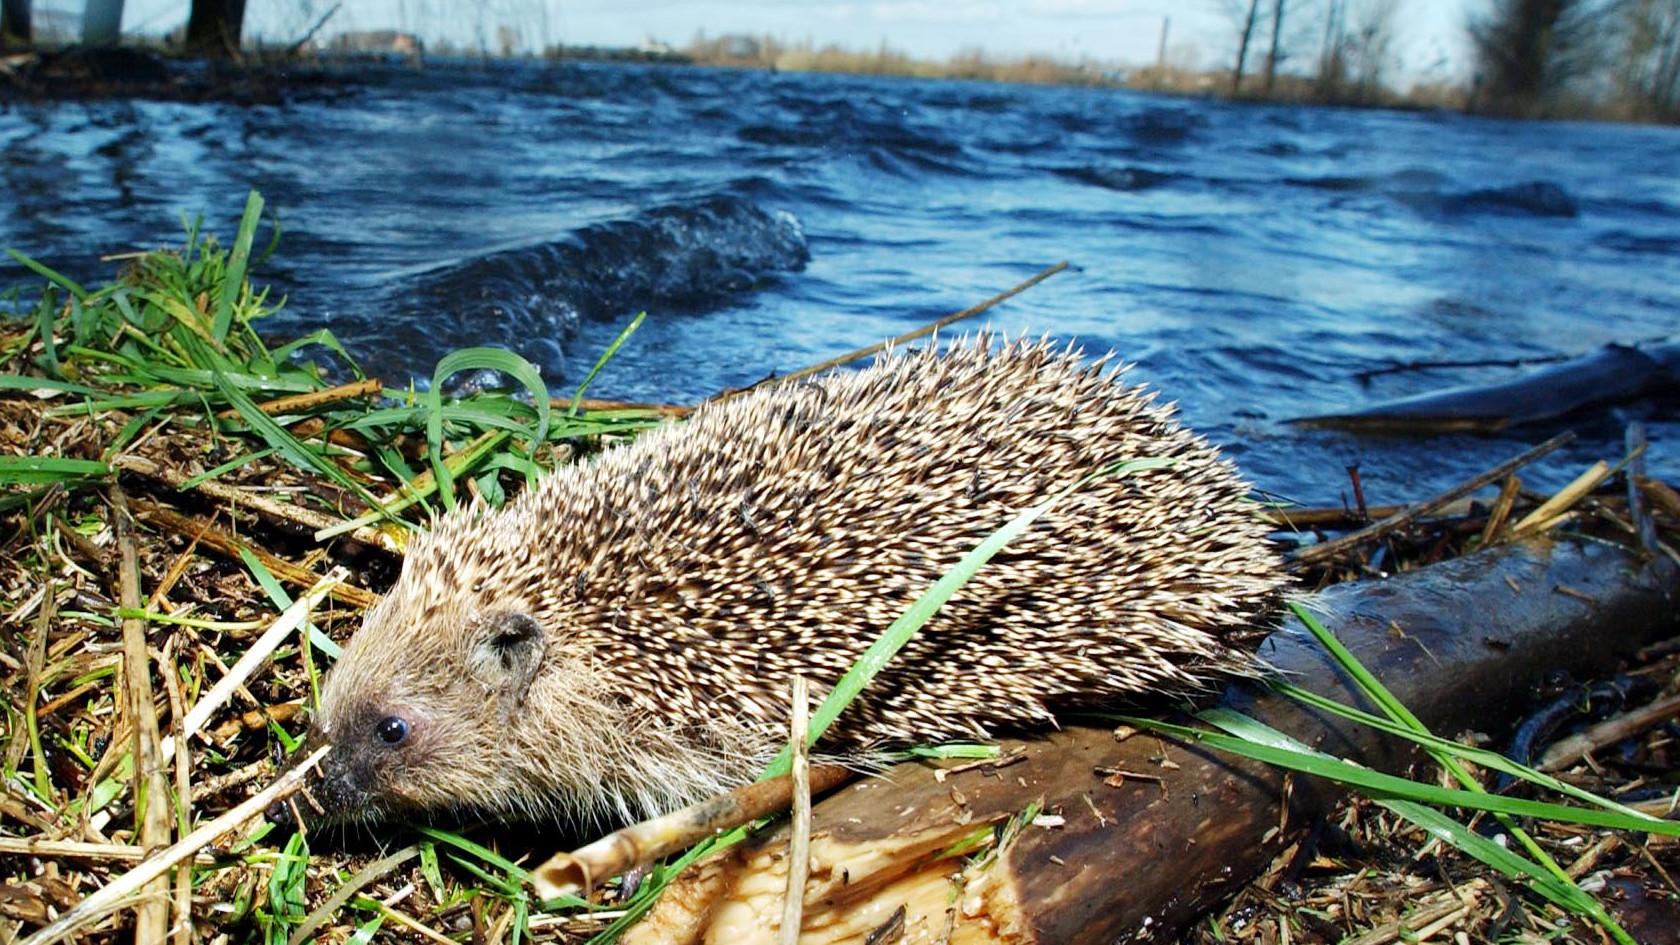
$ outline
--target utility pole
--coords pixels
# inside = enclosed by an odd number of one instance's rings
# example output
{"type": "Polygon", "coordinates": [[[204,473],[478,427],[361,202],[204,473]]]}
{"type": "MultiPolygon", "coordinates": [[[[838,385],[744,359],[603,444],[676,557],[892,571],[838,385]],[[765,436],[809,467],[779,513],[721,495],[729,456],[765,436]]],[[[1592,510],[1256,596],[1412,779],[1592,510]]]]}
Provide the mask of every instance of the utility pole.
{"type": "Polygon", "coordinates": [[[1164,75],[1167,45],[1170,27],[1170,16],[1163,16],[1158,46],[1156,69],[1158,75],[1164,75]]]}

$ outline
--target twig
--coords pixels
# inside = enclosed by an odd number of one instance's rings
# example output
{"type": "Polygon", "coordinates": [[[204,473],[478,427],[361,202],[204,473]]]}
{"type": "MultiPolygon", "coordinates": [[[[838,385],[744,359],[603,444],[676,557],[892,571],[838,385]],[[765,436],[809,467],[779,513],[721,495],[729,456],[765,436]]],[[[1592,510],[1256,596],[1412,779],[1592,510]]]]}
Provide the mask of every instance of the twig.
{"type": "MultiPolygon", "coordinates": [[[[153,699],[144,620],[134,617],[123,617],[121,628],[123,654],[124,704],[132,734],[134,813],[141,846],[151,850],[169,841],[172,820],[168,806],[169,791],[164,777],[160,746],[161,736],[153,699]]],[[[120,554],[119,574],[121,606],[131,611],[140,609],[141,597],[137,543],[126,497],[120,485],[113,484],[111,491],[114,527],[120,554]]],[[[135,945],[163,945],[169,926],[168,884],[160,875],[159,880],[144,887],[141,900],[136,904],[135,945]]]]}
{"type": "MultiPolygon", "coordinates": [[[[261,411],[272,416],[303,411],[320,406],[360,397],[378,397],[382,392],[382,382],[377,379],[368,379],[321,390],[286,396],[262,402],[256,405],[261,411]]],[[[238,410],[228,409],[216,415],[221,419],[239,419],[238,410]]]]}
{"type": "MultiPolygon", "coordinates": [[[[1358,512],[1340,507],[1304,508],[1273,508],[1262,511],[1261,516],[1265,521],[1278,526],[1298,531],[1305,528],[1351,523],[1360,524],[1367,520],[1358,518],[1358,512]]],[[[1391,506],[1371,506],[1366,510],[1368,515],[1380,517],[1395,514],[1405,507],[1391,506]]]]}
{"type": "MultiPolygon", "coordinates": [[[[310,588],[321,579],[320,575],[294,564],[248,542],[237,539],[195,517],[178,513],[160,504],[136,498],[134,505],[142,518],[186,536],[198,535],[204,546],[239,561],[239,549],[243,548],[251,553],[279,580],[297,587],[310,588]]],[[[378,596],[366,590],[347,583],[340,583],[331,590],[331,597],[341,603],[360,609],[366,609],[377,603],[378,596]]]]}
{"type": "Polygon", "coordinates": [[[1671,516],[1680,518],[1680,494],[1660,480],[1647,477],[1636,477],[1640,488],[1653,504],[1661,508],[1671,516]]]}
{"type": "MultiPolygon", "coordinates": [[[[343,524],[345,520],[302,506],[278,502],[265,496],[211,479],[193,484],[193,490],[236,507],[248,508],[280,524],[299,527],[311,535],[343,524]]],[[[142,456],[126,455],[116,459],[113,464],[120,469],[182,489],[190,478],[142,456]]],[[[403,550],[388,533],[367,527],[359,527],[348,533],[357,541],[399,555],[403,550]]]]}
{"type": "Polygon", "coordinates": [[[182,726],[184,738],[191,738],[228,699],[236,689],[260,667],[284,640],[299,630],[308,619],[310,611],[344,579],[346,572],[341,568],[335,568],[290,605],[263,633],[220,680],[188,712],[182,726]]]}
{"type": "MultiPolygon", "coordinates": [[[[203,532],[193,537],[175,559],[155,587],[147,602],[147,609],[154,610],[163,607],[169,607],[172,611],[172,605],[166,603],[169,594],[184,575],[194,558],[199,541],[203,532]]],[[[214,522],[208,520],[206,527],[214,522]]]]}
{"type": "MultiPolygon", "coordinates": [[[[0,837],[0,853],[9,855],[30,856],[45,858],[62,858],[138,862],[146,858],[147,850],[139,845],[88,842],[33,838],[0,837]]],[[[213,858],[207,855],[197,858],[204,863],[214,862],[213,858]]]]}
{"type": "Polygon", "coordinates": [[[1655,524],[1639,484],[1646,474],[1645,454],[1648,443],[1644,424],[1636,420],[1628,424],[1625,434],[1625,445],[1630,457],[1627,470],[1626,485],[1628,511],[1641,547],[1649,554],[1658,554],[1659,544],[1655,524]]]}
{"type": "Polygon", "coordinates": [[[1542,756],[1536,767],[1540,771],[1550,773],[1559,771],[1597,749],[1620,741],[1674,716],[1680,715],[1680,694],[1655,701],[1642,707],[1616,716],[1592,727],[1554,743],[1542,756]]]}
{"type": "Polygon", "coordinates": [[[768,384],[781,383],[808,377],[877,353],[885,349],[927,336],[946,326],[982,313],[1068,268],[1068,263],[1063,261],[1050,266],[1024,281],[973,306],[943,317],[922,327],[887,340],[875,343],[784,375],[766,378],[742,388],[727,390],[709,399],[713,402],[728,400],[768,384]]]}
{"type": "Polygon", "coordinates": [[[366,865],[340,886],[296,927],[287,940],[287,945],[299,945],[312,937],[317,930],[329,920],[358,892],[419,853],[419,846],[411,845],[366,865]]]}
{"type": "Polygon", "coordinates": [[[811,789],[809,775],[808,736],[808,682],[802,675],[792,679],[790,725],[790,773],[793,787],[788,855],[788,872],[779,935],[780,945],[797,945],[801,930],[804,892],[809,873],[811,814],[811,789]]]}
{"type": "MultiPolygon", "coordinates": [[[[691,413],[694,407],[685,405],[584,398],[578,402],[579,409],[584,412],[619,411],[639,411],[653,413],[663,417],[684,417],[691,413]]],[[[570,398],[553,398],[550,403],[558,409],[570,409],[572,402],[570,398]]]]}
{"type": "MultiPolygon", "coordinates": [[[[531,872],[532,885],[544,900],[591,889],[597,883],[632,867],[687,848],[705,838],[788,808],[793,791],[790,774],[750,784],[667,815],[624,828],[568,854],[557,854],[531,872]]],[[[810,790],[817,795],[850,779],[854,773],[840,765],[816,765],[810,771],[810,790]]]]}
{"type": "Polygon", "coordinates": [[[1543,531],[1611,475],[1611,469],[1603,460],[1596,462],[1567,485],[1519,521],[1512,529],[1513,537],[1543,531]]]}
{"type": "Polygon", "coordinates": [[[287,58],[296,56],[302,49],[325,24],[342,7],[342,3],[336,3],[327,10],[302,36],[287,48],[286,53],[287,58]]]}
{"type": "Polygon", "coordinates": [[[177,865],[190,858],[225,832],[240,826],[260,815],[268,806],[295,793],[331,746],[322,745],[269,786],[213,820],[200,826],[171,846],[149,857],[86,898],[48,925],[21,941],[18,945],[50,945],[67,937],[112,911],[122,907],[128,898],[177,865]]]}
{"type": "MultiPolygon", "coordinates": [[[[183,695],[173,653],[174,640],[165,646],[160,664],[170,704],[170,717],[174,750],[176,817],[179,828],[184,830],[190,822],[190,801],[192,794],[190,771],[190,749],[183,723],[185,712],[183,695]]],[[[190,869],[176,870],[175,887],[173,937],[175,945],[193,945],[193,932],[191,909],[192,878],[190,869]]]]}
{"type": "Polygon", "coordinates": [[[1480,535],[1479,547],[1487,547],[1498,537],[1508,519],[1512,509],[1521,489],[1521,479],[1513,474],[1505,478],[1501,485],[1500,493],[1493,506],[1488,519],[1480,535]]]}
{"type": "Polygon", "coordinates": [[[1552,452],[1574,440],[1576,434],[1566,431],[1431,499],[1412,505],[1369,526],[1336,539],[1302,549],[1291,557],[1293,565],[1303,566],[1329,560],[1365,542],[1393,532],[1509,474],[1516,469],[1552,452]]]}

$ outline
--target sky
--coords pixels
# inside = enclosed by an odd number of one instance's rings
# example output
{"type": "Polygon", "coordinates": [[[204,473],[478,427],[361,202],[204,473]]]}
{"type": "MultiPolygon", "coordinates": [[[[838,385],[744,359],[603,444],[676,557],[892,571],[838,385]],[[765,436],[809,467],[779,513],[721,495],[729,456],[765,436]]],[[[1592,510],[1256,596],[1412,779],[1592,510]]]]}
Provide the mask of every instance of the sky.
{"type": "MultiPolygon", "coordinates": [[[[493,43],[498,25],[515,25],[529,47],[545,43],[633,45],[651,37],[680,47],[702,29],[709,35],[738,32],[866,49],[886,43],[919,57],[940,58],[974,47],[1002,56],[1045,54],[1124,65],[1153,63],[1164,19],[1169,20],[1169,54],[1182,63],[1208,69],[1227,63],[1236,44],[1230,9],[1238,0],[740,0],[346,0],[320,33],[323,39],[344,30],[404,28],[435,44],[440,39],[471,46],[481,27],[493,43]]],[[[1463,26],[1469,13],[1487,0],[1347,0],[1352,4],[1395,3],[1396,74],[1410,80],[1462,78],[1467,58],[1463,26]]],[[[333,5],[332,0],[248,0],[247,35],[288,42],[333,5]]],[[[186,18],[187,0],[128,0],[124,20],[126,30],[160,33],[186,18]]],[[[1298,9],[1303,48],[1317,48],[1315,20],[1325,0],[1292,0],[1285,10],[1298,9]]],[[[75,0],[37,0],[37,6],[76,7],[75,0]]]]}

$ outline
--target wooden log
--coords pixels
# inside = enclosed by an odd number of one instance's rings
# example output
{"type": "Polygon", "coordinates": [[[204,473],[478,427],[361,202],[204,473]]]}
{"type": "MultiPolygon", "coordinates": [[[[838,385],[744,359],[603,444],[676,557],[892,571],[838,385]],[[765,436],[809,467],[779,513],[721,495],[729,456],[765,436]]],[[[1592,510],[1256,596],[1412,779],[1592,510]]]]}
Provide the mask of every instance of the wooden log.
{"type": "Polygon", "coordinates": [[[1584,356],[1536,370],[1497,384],[1454,388],[1383,403],[1350,413],[1296,418],[1288,423],[1371,434],[1421,435],[1466,432],[1489,433],[1511,426],[1552,420],[1580,410],[1670,392],[1680,383],[1680,344],[1670,343],[1639,348],[1615,343],[1584,356]]]}
{"type": "MultiPolygon", "coordinates": [[[[834,794],[814,807],[801,942],[929,941],[1035,943],[1042,945],[1173,939],[1180,930],[1246,883],[1341,794],[1333,785],[1148,735],[1120,738],[1108,727],[1073,726],[1041,738],[1004,741],[1004,761],[993,765],[905,763],[834,794]],[[1021,826],[987,866],[965,865],[963,842],[985,842],[985,826],[1005,822],[1036,802],[1048,816],[1021,826]]],[[[1628,551],[1596,543],[1533,539],[1374,582],[1340,585],[1315,596],[1311,605],[1322,621],[1432,729],[1448,735],[1468,728],[1497,732],[1518,714],[1548,670],[1565,665],[1580,677],[1606,671],[1645,642],[1675,632],[1680,570],[1662,557],[1642,562],[1628,551]]],[[[785,834],[773,831],[685,872],[626,943],[772,942],[785,881],[785,834]]],[[[1381,770],[1400,773],[1417,759],[1408,744],[1310,710],[1249,682],[1229,686],[1223,702],[1316,746],[1381,770]]],[[[1293,621],[1268,639],[1261,654],[1298,685],[1362,706],[1356,689],[1293,621]]]]}

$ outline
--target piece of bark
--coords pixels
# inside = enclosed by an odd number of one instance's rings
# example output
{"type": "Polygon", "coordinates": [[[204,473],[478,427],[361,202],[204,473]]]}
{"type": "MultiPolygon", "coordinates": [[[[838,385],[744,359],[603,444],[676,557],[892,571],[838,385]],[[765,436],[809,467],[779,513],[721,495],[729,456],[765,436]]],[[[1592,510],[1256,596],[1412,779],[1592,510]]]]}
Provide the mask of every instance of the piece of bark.
{"type": "MultiPolygon", "coordinates": [[[[1072,726],[1041,738],[1004,742],[1019,763],[944,772],[922,762],[901,765],[829,797],[814,808],[802,942],[866,942],[875,931],[902,923],[904,940],[1062,944],[1174,939],[1180,930],[1247,882],[1341,793],[1336,787],[1300,775],[1288,779],[1277,769],[1141,733],[1119,740],[1110,729],[1072,726]],[[1037,802],[1049,816],[1025,825],[988,868],[967,867],[951,846],[1037,802]]],[[[1602,672],[1649,640],[1674,632],[1680,570],[1661,558],[1642,564],[1627,551],[1601,544],[1530,540],[1374,582],[1336,586],[1312,598],[1319,618],[1429,726],[1441,734],[1501,728],[1517,713],[1549,670],[1566,665],[1579,677],[1602,672]]],[[[683,874],[648,918],[624,937],[627,944],[772,941],[785,880],[785,835],[772,831],[683,874]]],[[[1230,686],[1223,702],[1315,746],[1382,771],[1403,772],[1417,757],[1407,743],[1307,709],[1250,682],[1230,686]]],[[[1298,685],[1363,706],[1355,688],[1293,620],[1264,643],[1262,655],[1298,685]]]]}

